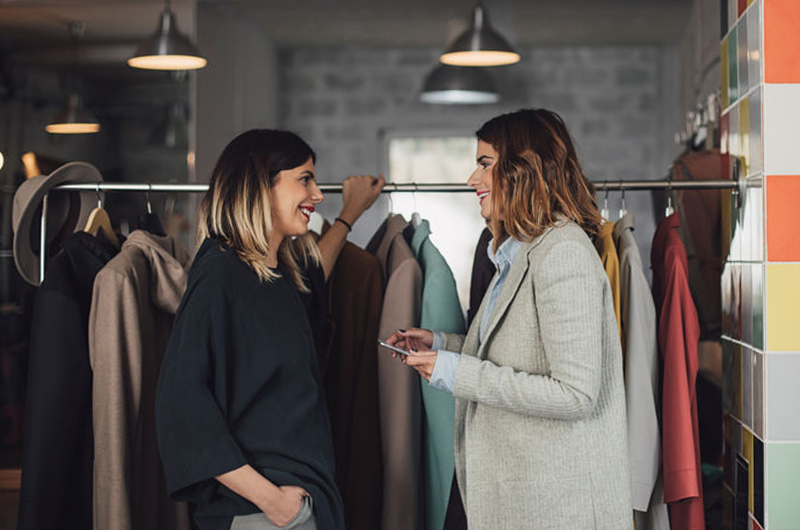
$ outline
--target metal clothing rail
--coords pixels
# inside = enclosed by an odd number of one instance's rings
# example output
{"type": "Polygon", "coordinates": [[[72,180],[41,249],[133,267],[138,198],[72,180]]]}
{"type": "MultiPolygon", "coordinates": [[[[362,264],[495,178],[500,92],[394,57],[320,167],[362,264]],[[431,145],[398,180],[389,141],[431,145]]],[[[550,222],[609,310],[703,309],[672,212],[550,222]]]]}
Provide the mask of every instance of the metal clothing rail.
{"type": "MultiPolygon", "coordinates": [[[[64,184],[51,188],[43,198],[40,231],[40,282],[44,282],[46,254],[46,230],[48,203],[49,192],[74,191],[92,191],[99,192],[165,192],[202,193],[208,190],[208,184],[161,184],[139,183],[118,183],[101,182],[81,184],[64,184]]],[[[669,180],[649,181],[645,180],[629,181],[603,181],[593,182],[596,190],[611,191],[641,190],[730,189],[740,192],[741,180],[676,181],[669,180]]],[[[448,193],[475,192],[474,188],[463,184],[425,183],[387,183],[381,193],[448,193]]],[[[332,193],[342,193],[342,184],[319,184],[320,191],[332,193]]]]}
{"type": "MultiPolygon", "coordinates": [[[[644,180],[628,181],[597,181],[593,183],[597,190],[620,191],[626,190],[687,189],[736,189],[739,185],[735,180],[680,181],[664,180],[654,181],[644,180]]],[[[49,191],[77,191],[136,192],[180,192],[199,193],[208,191],[208,184],[159,184],[137,183],[113,183],[101,182],[94,184],[66,184],[55,187],[49,191]]],[[[474,188],[463,184],[427,183],[387,183],[381,193],[413,193],[418,192],[427,193],[475,192],[474,188]]],[[[341,193],[342,189],[342,184],[318,184],[322,192],[341,193]]]]}

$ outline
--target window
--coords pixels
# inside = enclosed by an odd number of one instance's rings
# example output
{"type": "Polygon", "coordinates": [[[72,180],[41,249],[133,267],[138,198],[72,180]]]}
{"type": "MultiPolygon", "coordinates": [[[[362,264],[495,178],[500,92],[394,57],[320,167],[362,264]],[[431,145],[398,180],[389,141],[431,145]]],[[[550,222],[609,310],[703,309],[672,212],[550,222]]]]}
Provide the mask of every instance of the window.
{"type": "MultiPolygon", "coordinates": [[[[402,214],[408,221],[416,211],[424,220],[428,220],[432,232],[431,239],[447,261],[455,277],[461,305],[464,312],[468,308],[471,271],[475,247],[485,224],[479,213],[479,204],[474,193],[441,193],[420,192],[416,193],[391,193],[392,212],[402,214]]],[[[477,141],[474,135],[460,133],[440,134],[423,133],[415,134],[387,134],[385,144],[387,178],[393,183],[442,183],[465,184],[475,167],[475,156],[477,141]]]]}

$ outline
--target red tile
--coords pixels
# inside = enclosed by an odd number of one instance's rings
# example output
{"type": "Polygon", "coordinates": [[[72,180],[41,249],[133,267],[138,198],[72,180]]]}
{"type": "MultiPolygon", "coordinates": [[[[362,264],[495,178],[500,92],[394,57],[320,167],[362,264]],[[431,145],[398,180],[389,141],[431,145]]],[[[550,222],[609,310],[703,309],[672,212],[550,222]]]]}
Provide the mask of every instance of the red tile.
{"type": "Polygon", "coordinates": [[[797,37],[797,30],[800,26],[800,3],[796,0],[764,0],[764,45],[765,83],[800,83],[800,41],[797,37]]]}
{"type": "Polygon", "coordinates": [[[738,0],[738,16],[741,17],[744,12],[747,8],[748,4],[748,0],[738,0]]]}
{"type": "Polygon", "coordinates": [[[767,257],[769,262],[794,261],[800,261],[800,207],[800,175],[767,175],[766,180],[767,257]]]}

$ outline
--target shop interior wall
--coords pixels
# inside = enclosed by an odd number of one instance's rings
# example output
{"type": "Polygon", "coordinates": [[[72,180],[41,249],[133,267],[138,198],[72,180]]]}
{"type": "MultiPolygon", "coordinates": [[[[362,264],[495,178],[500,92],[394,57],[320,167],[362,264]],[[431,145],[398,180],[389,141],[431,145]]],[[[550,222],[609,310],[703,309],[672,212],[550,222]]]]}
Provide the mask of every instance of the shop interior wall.
{"type": "Polygon", "coordinates": [[[679,125],[685,122],[687,112],[695,109],[698,103],[707,96],[720,91],[720,40],[721,36],[720,21],[720,0],[694,0],[686,27],[677,47],[678,81],[677,106],[675,119],[679,125]]]}
{"type": "MultiPolygon", "coordinates": [[[[665,178],[676,148],[673,137],[676,127],[676,55],[674,47],[658,46],[588,47],[568,46],[527,48],[520,50],[523,60],[516,65],[490,69],[504,98],[498,105],[426,105],[417,99],[426,74],[435,66],[440,49],[339,46],[321,48],[283,48],[280,52],[280,125],[302,135],[318,153],[318,179],[322,182],[338,182],[348,175],[383,171],[382,138],[393,131],[451,130],[470,135],[486,120],[498,114],[526,107],[545,107],[562,114],[574,139],[587,176],[596,181],[665,178]]],[[[626,208],[635,215],[637,227],[635,234],[648,270],[650,244],[658,214],[654,212],[649,192],[629,192],[626,196],[626,208]]],[[[382,200],[356,225],[351,240],[364,245],[389,210],[388,201],[382,200]]],[[[331,196],[317,209],[332,220],[341,204],[338,196],[331,196]]],[[[609,193],[609,208],[615,221],[620,205],[620,193],[609,193]]]]}

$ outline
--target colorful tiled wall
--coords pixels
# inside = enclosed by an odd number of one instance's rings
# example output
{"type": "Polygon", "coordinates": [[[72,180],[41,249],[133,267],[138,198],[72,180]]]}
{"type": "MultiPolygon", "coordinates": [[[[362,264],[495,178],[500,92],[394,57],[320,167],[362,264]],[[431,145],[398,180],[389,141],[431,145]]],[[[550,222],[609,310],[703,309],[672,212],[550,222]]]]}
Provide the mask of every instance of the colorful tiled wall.
{"type": "Polygon", "coordinates": [[[724,338],[723,342],[725,471],[724,475],[725,527],[735,529],[800,530],[800,127],[800,0],[728,0],[723,6],[723,20],[728,19],[728,31],[721,41],[722,99],[721,139],[724,169],[732,178],[737,171],[747,180],[741,203],[731,194],[729,208],[725,208],[723,252],[727,257],[722,277],[724,338]]]}

